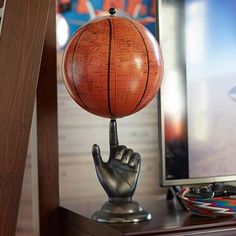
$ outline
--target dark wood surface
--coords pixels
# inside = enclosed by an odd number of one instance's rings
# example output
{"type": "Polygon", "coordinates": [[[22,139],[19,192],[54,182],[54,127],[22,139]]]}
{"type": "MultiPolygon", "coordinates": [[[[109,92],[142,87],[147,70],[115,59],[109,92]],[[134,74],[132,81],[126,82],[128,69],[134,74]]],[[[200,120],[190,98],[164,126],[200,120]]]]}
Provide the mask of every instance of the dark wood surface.
{"type": "Polygon", "coordinates": [[[18,211],[24,171],[33,110],[39,72],[47,19],[50,1],[26,0],[17,1],[13,0],[6,0],[5,14],[0,42],[0,210],[1,214],[0,221],[0,236],[11,236],[15,235],[18,211]]]}
{"type": "Polygon", "coordinates": [[[155,235],[190,235],[194,234],[203,235],[236,235],[236,219],[231,217],[215,218],[207,218],[193,215],[180,207],[175,201],[168,201],[157,196],[152,198],[140,199],[139,201],[143,208],[151,212],[152,214],[152,221],[134,224],[102,224],[90,220],[92,213],[100,208],[102,204],[102,201],[90,202],[72,202],[63,204],[63,208],[61,208],[61,222],[63,222],[63,236],[75,236],[76,229],[81,231],[90,235],[155,235]]]}
{"type": "Polygon", "coordinates": [[[45,236],[59,236],[58,226],[59,212],[58,213],[59,205],[59,188],[58,165],[58,142],[57,119],[57,79],[56,56],[56,44],[55,1],[52,0],[49,14],[47,27],[44,46],[37,93],[37,130],[38,152],[38,165],[39,187],[39,205],[40,227],[40,235],[45,236]]]}
{"type": "Polygon", "coordinates": [[[0,0],[0,8],[2,8],[4,4],[4,0],[0,0]]]}

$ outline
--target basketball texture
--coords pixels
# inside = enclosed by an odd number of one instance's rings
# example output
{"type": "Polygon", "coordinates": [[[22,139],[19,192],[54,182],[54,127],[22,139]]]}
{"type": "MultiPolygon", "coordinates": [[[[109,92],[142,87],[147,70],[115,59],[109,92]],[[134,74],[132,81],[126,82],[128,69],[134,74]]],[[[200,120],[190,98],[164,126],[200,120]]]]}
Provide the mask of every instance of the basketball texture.
{"type": "Polygon", "coordinates": [[[71,39],[65,51],[63,62],[63,75],[66,86],[73,99],[84,109],[96,115],[109,118],[118,118],[130,115],[140,110],[144,107],[152,100],[159,88],[163,75],[163,61],[161,52],[155,37],[141,24],[130,18],[114,16],[108,16],[94,20],[80,28],[71,39]]]}

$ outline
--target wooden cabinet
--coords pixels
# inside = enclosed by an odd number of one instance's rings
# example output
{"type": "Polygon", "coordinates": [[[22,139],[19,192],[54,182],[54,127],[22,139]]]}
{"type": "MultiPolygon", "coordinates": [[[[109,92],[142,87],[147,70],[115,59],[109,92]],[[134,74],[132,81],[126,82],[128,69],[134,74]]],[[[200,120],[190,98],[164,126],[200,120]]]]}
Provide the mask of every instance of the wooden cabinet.
{"type": "Polygon", "coordinates": [[[61,219],[61,231],[63,236],[92,235],[115,235],[182,235],[236,235],[236,218],[233,217],[211,218],[202,217],[194,215],[180,207],[180,206],[175,200],[167,201],[164,196],[150,196],[145,198],[137,199],[139,203],[143,206],[143,208],[151,212],[152,216],[152,220],[151,221],[134,224],[108,224],[98,223],[90,219],[94,211],[98,210],[102,206],[102,201],[65,203],[60,209],[61,219]]]}

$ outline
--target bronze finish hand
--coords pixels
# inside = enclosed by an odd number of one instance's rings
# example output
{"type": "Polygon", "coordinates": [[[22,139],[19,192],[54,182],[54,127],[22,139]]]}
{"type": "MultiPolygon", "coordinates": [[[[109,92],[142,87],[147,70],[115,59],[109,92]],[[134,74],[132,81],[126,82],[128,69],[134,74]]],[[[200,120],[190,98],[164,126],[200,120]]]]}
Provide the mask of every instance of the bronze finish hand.
{"type": "Polygon", "coordinates": [[[108,162],[103,162],[101,155],[99,146],[96,144],[93,145],[92,153],[94,160],[96,171],[100,182],[106,192],[108,196],[111,201],[121,200],[126,201],[126,200],[130,201],[134,193],[138,181],[140,169],[140,161],[141,163],[140,155],[132,150],[123,145],[119,145],[118,138],[117,129],[117,125],[116,120],[111,120],[109,129],[110,149],[110,153],[108,162]]]}

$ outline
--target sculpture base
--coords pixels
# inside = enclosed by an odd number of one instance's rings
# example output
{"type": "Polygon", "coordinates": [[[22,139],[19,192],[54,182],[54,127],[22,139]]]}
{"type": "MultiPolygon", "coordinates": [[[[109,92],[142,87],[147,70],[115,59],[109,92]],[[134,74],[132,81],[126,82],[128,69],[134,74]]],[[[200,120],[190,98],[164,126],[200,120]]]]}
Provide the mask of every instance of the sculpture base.
{"type": "Polygon", "coordinates": [[[132,202],[107,202],[102,206],[101,210],[94,213],[92,217],[92,219],[99,222],[108,223],[134,223],[139,222],[146,221],[151,219],[151,214],[148,212],[142,209],[140,205],[136,202],[134,201],[130,201],[132,202]]]}

